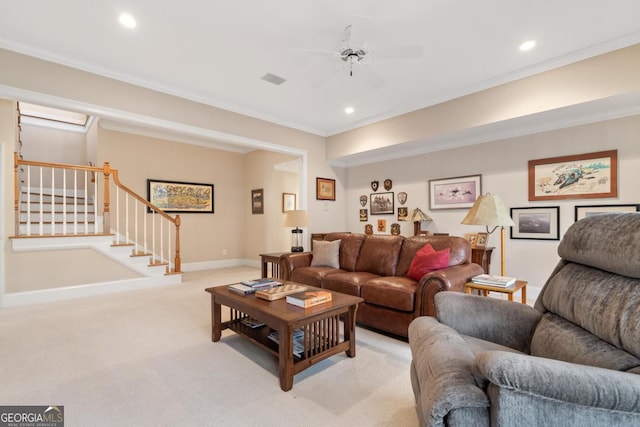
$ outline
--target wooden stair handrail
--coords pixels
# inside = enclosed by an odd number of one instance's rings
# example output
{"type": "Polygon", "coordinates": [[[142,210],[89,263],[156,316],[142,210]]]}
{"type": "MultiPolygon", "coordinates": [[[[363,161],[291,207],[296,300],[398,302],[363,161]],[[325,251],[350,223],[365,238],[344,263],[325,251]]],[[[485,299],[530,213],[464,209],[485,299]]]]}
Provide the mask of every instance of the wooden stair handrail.
{"type": "MultiPolygon", "coordinates": [[[[19,170],[20,165],[85,171],[89,171],[95,173],[103,173],[105,178],[104,183],[104,201],[103,218],[105,230],[110,230],[110,206],[109,177],[113,175],[113,180],[115,185],[140,202],[148,208],[161,216],[170,222],[175,225],[175,261],[174,259],[175,270],[169,273],[181,273],[180,240],[179,234],[181,222],[180,215],[173,217],[151,203],[123,184],[119,181],[118,170],[111,168],[109,162],[105,162],[103,168],[92,166],[78,165],[59,163],[45,162],[25,160],[16,152],[14,152],[14,180],[15,184],[14,193],[14,206],[16,218],[19,218],[20,189],[19,170]]],[[[15,234],[19,235],[19,221],[15,221],[16,225],[15,234]]]]}

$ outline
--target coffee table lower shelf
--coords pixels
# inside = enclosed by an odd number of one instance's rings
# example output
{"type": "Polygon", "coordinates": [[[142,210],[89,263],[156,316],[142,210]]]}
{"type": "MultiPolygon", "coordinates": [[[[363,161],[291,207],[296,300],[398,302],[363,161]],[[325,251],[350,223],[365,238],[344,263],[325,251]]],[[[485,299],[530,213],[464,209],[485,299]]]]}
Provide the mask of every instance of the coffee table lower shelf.
{"type": "Polygon", "coordinates": [[[212,304],[212,341],[216,342],[220,340],[222,330],[229,329],[242,336],[278,358],[280,385],[282,390],[287,391],[292,388],[294,375],[320,361],[344,351],[348,357],[355,357],[355,316],[358,303],[363,300],[358,297],[334,293],[333,302],[306,309],[287,304],[285,300],[267,301],[259,299],[254,296],[242,296],[229,292],[224,286],[205,289],[211,294],[212,304]],[[299,355],[294,354],[294,330],[302,330],[302,349],[299,355]],[[253,328],[242,323],[243,319],[248,317],[263,322],[264,326],[253,328]],[[229,307],[230,320],[221,322],[222,305],[229,307]],[[278,331],[279,343],[274,342],[268,335],[273,331],[278,331]]]}

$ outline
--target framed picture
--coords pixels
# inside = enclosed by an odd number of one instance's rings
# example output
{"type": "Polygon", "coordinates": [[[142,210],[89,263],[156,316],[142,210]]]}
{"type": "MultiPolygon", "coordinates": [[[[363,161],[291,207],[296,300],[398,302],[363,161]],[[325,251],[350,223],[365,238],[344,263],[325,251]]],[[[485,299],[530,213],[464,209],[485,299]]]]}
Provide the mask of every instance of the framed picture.
{"type": "Polygon", "coordinates": [[[588,216],[602,214],[606,213],[623,212],[635,212],[640,210],[640,204],[624,204],[620,205],[599,205],[579,206],[575,206],[575,222],[588,216]]]}
{"type": "Polygon", "coordinates": [[[511,239],[518,239],[545,240],[559,240],[559,221],[560,209],[557,205],[547,207],[534,207],[512,208],[510,210],[512,218],[515,224],[511,229],[511,239]]]}
{"type": "Polygon", "coordinates": [[[479,232],[476,234],[475,247],[480,248],[484,248],[487,246],[489,234],[488,232],[479,232]]]}
{"type": "Polygon", "coordinates": [[[290,193],[283,193],[282,198],[282,212],[287,212],[291,210],[295,210],[296,208],[296,194],[290,193]]]}
{"type": "Polygon", "coordinates": [[[398,207],[397,210],[397,217],[398,221],[406,221],[408,216],[408,208],[406,207],[398,207]]]}
{"type": "Polygon", "coordinates": [[[316,200],[329,200],[334,201],[336,200],[335,195],[335,179],[320,178],[316,178],[316,200]]]}
{"type": "Polygon", "coordinates": [[[429,192],[430,210],[443,209],[459,209],[472,207],[474,203],[481,193],[481,175],[467,176],[433,180],[429,180],[429,192]]]}
{"type": "Polygon", "coordinates": [[[394,214],[394,192],[385,192],[383,193],[370,193],[370,211],[371,215],[375,215],[394,214]]]}
{"type": "Polygon", "coordinates": [[[252,214],[264,214],[264,196],[263,189],[255,189],[251,191],[251,198],[252,214]]]}
{"type": "Polygon", "coordinates": [[[475,247],[476,237],[477,239],[477,233],[468,233],[465,235],[465,239],[469,242],[472,247],[475,247]]]}
{"type": "Polygon", "coordinates": [[[378,219],[377,222],[377,228],[378,232],[386,232],[386,220],[384,219],[378,219]]]}
{"type": "Polygon", "coordinates": [[[585,154],[534,160],[528,161],[529,185],[529,201],[585,198],[600,198],[617,197],[617,150],[610,150],[585,154]]]}
{"type": "MultiPolygon", "coordinates": [[[[147,179],[147,201],[168,213],[214,213],[214,185],[184,182],[161,180],[147,179]]],[[[152,212],[148,208],[146,212],[152,212]]]]}
{"type": "Polygon", "coordinates": [[[359,213],[360,222],[366,222],[368,219],[368,210],[366,209],[361,209],[360,208],[359,213]]]}

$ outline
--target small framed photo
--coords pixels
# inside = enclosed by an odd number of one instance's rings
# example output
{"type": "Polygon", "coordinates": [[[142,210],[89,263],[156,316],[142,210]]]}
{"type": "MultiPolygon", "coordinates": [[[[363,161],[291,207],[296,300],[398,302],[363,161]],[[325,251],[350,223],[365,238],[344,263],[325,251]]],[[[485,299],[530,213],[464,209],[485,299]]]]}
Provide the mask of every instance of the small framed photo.
{"type": "Polygon", "coordinates": [[[518,239],[545,240],[559,240],[559,214],[560,208],[557,206],[550,206],[546,207],[534,207],[512,208],[510,210],[512,218],[515,224],[511,229],[511,239],[518,239]]]}
{"type": "Polygon", "coordinates": [[[489,233],[485,232],[479,232],[476,234],[475,247],[480,248],[485,248],[487,245],[488,241],[489,233]]]}
{"type": "Polygon", "coordinates": [[[371,215],[387,215],[385,214],[394,215],[394,192],[385,192],[383,193],[370,193],[370,211],[371,215]]]}
{"type": "Polygon", "coordinates": [[[327,200],[334,201],[336,200],[335,189],[335,179],[320,178],[316,178],[316,200],[327,200]]]}
{"type": "Polygon", "coordinates": [[[397,210],[397,217],[398,221],[406,221],[408,216],[408,208],[406,207],[398,207],[397,210]]]}
{"type": "Polygon", "coordinates": [[[297,209],[296,208],[296,194],[290,193],[283,193],[282,198],[282,212],[285,213],[289,211],[297,209]]]}
{"type": "Polygon", "coordinates": [[[378,219],[377,222],[377,226],[378,232],[386,232],[386,220],[384,219],[378,219]]]}
{"type": "Polygon", "coordinates": [[[263,189],[255,189],[251,191],[251,196],[252,214],[264,214],[264,196],[263,189]]]}
{"type": "Polygon", "coordinates": [[[360,208],[359,213],[360,222],[364,222],[368,221],[368,210],[366,209],[361,209],[360,208]]]}
{"type": "Polygon", "coordinates": [[[477,233],[468,233],[465,235],[465,239],[469,242],[472,247],[475,247],[475,245],[477,237],[477,233]]]}
{"type": "Polygon", "coordinates": [[[623,212],[635,212],[640,210],[640,204],[623,204],[621,205],[601,205],[575,206],[575,222],[588,216],[602,214],[606,213],[623,212]]]}
{"type": "Polygon", "coordinates": [[[431,210],[442,209],[456,209],[471,208],[476,200],[481,194],[481,175],[466,176],[443,179],[429,180],[429,205],[431,210]]]}

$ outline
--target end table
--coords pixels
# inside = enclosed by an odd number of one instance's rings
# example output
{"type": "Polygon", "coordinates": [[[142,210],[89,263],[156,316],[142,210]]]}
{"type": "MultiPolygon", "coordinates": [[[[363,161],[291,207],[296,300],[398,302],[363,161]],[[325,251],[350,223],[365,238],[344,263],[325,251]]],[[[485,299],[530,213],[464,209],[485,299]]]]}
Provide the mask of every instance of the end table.
{"type": "Polygon", "coordinates": [[[526,297],[526,287],[529,282],[522,280],[517,280],[513,285],[506,287],[493,286],[489,285],[470,282],[465,284],[465,293],[470,294],[472,289],[481,290],[484,297],[488,296],[489,292],[496,292],[506,294],[508,295],[508,300],[513,302],[513,294],[519,290],[521,290],[521,301],[524,305],[527,302],[526,297]]]}

